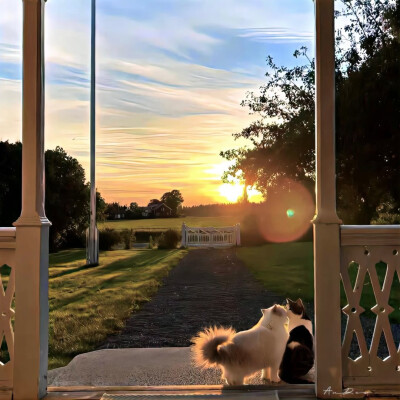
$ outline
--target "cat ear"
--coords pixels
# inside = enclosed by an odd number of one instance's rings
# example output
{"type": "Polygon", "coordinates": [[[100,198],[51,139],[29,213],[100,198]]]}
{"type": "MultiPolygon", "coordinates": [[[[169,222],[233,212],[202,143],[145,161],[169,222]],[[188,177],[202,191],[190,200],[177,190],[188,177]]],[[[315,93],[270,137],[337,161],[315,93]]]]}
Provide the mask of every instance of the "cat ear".
{"type": "Polygon", "coordinates": [[[264,315],[265,313],[265,309],[261,309],[262,314],[264,315]]]}
{"type": "Polygon", "coordinates": [[[278,305],[276,303],[272,308],[272,312],[278,314],[280,313],[280,309],[278,305]]]}
{"type": "Polygon", "coordinates": [[[296,301],[296,302],[298,305],[303,306],[303,303],[301,299],[299,297],[296,301]]]}

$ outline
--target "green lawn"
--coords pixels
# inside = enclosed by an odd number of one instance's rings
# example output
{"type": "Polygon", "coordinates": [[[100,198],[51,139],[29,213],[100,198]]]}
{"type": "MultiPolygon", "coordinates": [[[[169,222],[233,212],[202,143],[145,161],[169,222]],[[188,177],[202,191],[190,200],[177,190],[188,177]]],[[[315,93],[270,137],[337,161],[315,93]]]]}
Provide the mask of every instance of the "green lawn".
{"type": "Polygon", "coordinates": [[[231,226],[241,221],[240,218],[236,216],[218,216],[216,217],[196,217],[174,218],[158,218],[152,219],[130,220],[106,221],[98,224],[100,228],[108,227],[109,228],[113,228],[119,230],[125,229],[144,230],[164,230],[169,228],[173,229],[180,230],[184,221],[186,225],[193,227],[207,227],[211,226],[218,227],[231,226]]]}
{"type": "MultiPolygon", "coordinates": [[[[299,242],[295,243],[270,244],[254,247],[247,247],[239,248],[237,253],[257,279],[262,282],[265,287],[274,292],[293,299],[300,297],[307,302],[313,301],[313,251],[311,242],[299,242]]],[[[367,310],[362,314],[371,318],[375,316],[370,310],[376,303],[368,273],[364,281],[364,286],[360,304],[367,310]]],[[[389,304],[396,309],[390,315],[390,321],[400,323],[400,283],[396,274],[392,287],[389,304]]],[[[377,267],[377,271],[381,286],[383,282],[386,270],[381,262],[377,267]]],[[[354,284],[357,273],[357,268],[353,265],[349,267],[350,280],[354,284]]],[[[343,288],[341,286],[341,307],[347,304],[343,288]]]]}
{"type": "Polygon", "coordinates": [[[186,254],[186,250],[117,250],[100,253],[100,265],[96,267],[85,267],[85,250],[73,249],[50,255],[49,288],[50,321],[49,352],[49,370],[67,364],[75,355],[93,350],[109,335],[123,328],[124,322],[134,310],[138,310],[141,304],[149,300],[155,293],[170,269],[186,254]]]}
{"type": "Polygon", "coordinates": [[[263,283],[266,288],[278,294],[295,299],[299,297],[308,302],[313,300],[313,251],[311,242],[299,242],[295,243],[273,244],[251,247],[245,247],[239,248],[237,252],[238,256],[248,267],[257,279],[263,283]]]}

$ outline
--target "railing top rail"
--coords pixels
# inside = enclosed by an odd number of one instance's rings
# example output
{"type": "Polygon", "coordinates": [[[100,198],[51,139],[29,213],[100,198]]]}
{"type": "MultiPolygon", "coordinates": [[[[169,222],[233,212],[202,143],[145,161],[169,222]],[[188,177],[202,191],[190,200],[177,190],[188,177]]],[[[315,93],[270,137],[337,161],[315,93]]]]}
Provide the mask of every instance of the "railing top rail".
{"type": "Polygon", "coordinates": [[[355,231],[360,232],[381,231],[400,232],[400,225],[341,225],[341,230],[343,231],[350,232],[355,231]]]}
{"type": "Polygon", "coordinates": [[[16,228],[14,227],[0,227],[0,237],[16,237],[16,228]]]}
{"type": "Polygon", "coordinates": [[[381,245],[396,246],[400,245],[400,225],[341,225],[341,246],[356,245],[381,245]]]}

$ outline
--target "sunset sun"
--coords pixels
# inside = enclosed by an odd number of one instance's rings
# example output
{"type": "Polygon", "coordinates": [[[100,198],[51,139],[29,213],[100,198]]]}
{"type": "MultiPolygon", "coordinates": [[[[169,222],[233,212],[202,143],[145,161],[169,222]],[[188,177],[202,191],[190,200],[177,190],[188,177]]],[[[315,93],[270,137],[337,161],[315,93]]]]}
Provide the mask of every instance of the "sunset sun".
{"type": "Polygon", "coordinates": [[[245,186],[239,183],[225,183],[220,185],[218,190],[219,190],[220,195],[225,198],[230,202],[237,202],[239,199],[243,194],[243,187],[245,186]]]}
{"type": "MultiPolygon", "coordinates": [[[[223,183],[218,187],[218,191],[221,197],[229,202],[233,203],[238,202],[243,195],[244,189],[244,184],[237,182],[232,183],[223,183]]],[[[263,200],[261,193],[257,190],[249,186],[248,185],[247,192],[248,200],[252,202],[259,202],[263,200]]]]}

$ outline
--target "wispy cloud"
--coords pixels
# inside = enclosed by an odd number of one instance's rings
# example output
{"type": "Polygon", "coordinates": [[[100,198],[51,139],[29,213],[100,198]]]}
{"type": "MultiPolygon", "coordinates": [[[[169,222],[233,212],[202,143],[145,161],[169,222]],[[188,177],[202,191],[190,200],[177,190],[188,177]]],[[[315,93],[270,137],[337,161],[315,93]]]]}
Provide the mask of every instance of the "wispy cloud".
{"type": "MultiPolygon", "coordinates": [[[[125,0],[97,0],[97,184],[105,199],[126,202],[134,200],[144,205],[149,198],[158,197],[166,190],[181,188],[188,204],[211,201],[219,198],[217,189],[221,170],[209,166],[219,166],[222,161],[218,152],[241,144],[233,141],[231,133],[238,132],[254,118],[239,105],[247,91],[256,90],[264,82],[265,57],[270,52],[286,61],[298,45],[309,44],[312,37],[313,6],[311,0],[249,0],[245,2],[236,0],[148,0],[144,2],[125,0]]],[[[89,164],[89,81],[90,51],[90,3],[85,0],[59,0],[46,3],[45,53],[46,59],[46,146],[50,148],[61,145],[87,168],[89,164]]],[[[21,137],[21,97],[22,1],[0,0],[0,140],[15,140],[21,137]]]]}
{"type": "Polygon", "coordinates": [[[254,41],[259,42],[273,42],[278,43],[291,42],[302,43],[313,40],[313,31],[299,31],[282,27],[271,27],[269,28],[254,28],[240,29],[238,35],[239,37],[248,38],[254,41]]]}

